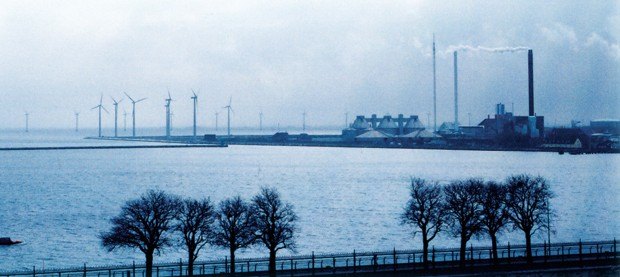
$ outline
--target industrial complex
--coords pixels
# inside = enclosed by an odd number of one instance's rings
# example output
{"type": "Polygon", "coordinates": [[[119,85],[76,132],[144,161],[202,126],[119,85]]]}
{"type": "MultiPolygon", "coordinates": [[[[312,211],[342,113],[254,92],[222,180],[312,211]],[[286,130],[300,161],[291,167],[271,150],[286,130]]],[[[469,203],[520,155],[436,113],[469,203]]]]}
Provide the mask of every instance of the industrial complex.
{"type": "MultiPolygon", "coordinates": [[[[454,121],[443,123],[437,128],[436,113],[435,69],[433,72],[433,106],[435,113],[433,127],[425,126],[420,120],[418,115],[405,116],[401,113],[396,116],[386,115],[379,117],[375,114],[369,116],[357,115],[340,134],[329,135],[291,134],[287,132],[278,132],[272,135],[230,135],[230,120],[231,100],[228,104],[227,136],[218,136],[211,134],[196,136],[195,105],[196,94],[194,93],[194,132],[192,136],[170,136],[170,95],[166,100],[166,137],[136,137],[135,132],[132,137],[98,137],[108,139],[176,142],[225,145],[230,144],[261,145],[292,145],[315,146],[357,147],[408,148],[488,150],[545,151],[576,154],[581,153],[620,153],[620,120],[608,119],[592,120],[589,126],[583,126],[576,122],[569,128],[549,128],[545,126],[545,118],[535,112],[533,51],[529,49],[528,54],[528,115],[518,115],[506,111],[504,103],[496,103],[495,114],[483,119],[476,125],[464,126],[459,123],[458,104],[458,56],[455,50],[453,54],[454,62],[454,121]]],[[[435,48],[433,42],[433,64],[435,64],[435,48]]],[[[304,114],[304,132],[305,130],[305,112],[304,114]]]]}

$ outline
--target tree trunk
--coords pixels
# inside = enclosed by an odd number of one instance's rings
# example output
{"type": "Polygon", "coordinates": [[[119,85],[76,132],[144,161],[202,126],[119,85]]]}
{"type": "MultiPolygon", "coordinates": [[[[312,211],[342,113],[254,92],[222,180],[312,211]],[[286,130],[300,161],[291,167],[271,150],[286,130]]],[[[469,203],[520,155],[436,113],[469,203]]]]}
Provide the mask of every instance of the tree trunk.
{"type": "Polygon", "coordinates": [[[428,269],[428,250],[429,242],[427,239],[427,235],[423,230],[422,234],[423,244],[423,264],[425,269],[428,269]]]}
{"type": "Polygon", "coordinates": [[[153,259],[153,255],[154,251],[147,251],[145,254],[145,262],[146,272],[145,277],[151,277],[152,275],[153,259]]]}
{"type": "Polygon", "coordinates": [[[497,264],[498,262],[497,243],[496,233],[489,233],[491,239],[492,245],[492,259],[494,264],[497,264]]]}
{"type": "Polygon", "coordinates": [[[235,276],[235,249],[231,248],[230,249],[230,271],[231,275],[235,276]]]}
{"type": "Polygon", "coordinates": [[[466,244],[468,240],[467,241],[466,234],[463,232],[461,232],[460,247],[459,255],[460,257],[459,261],[459,265],[461,268],[465,267],[466,263],[466,244]]]}
{"type": "Polygon", "coordinates": [[[269,275],[271,276],[275,276],[276,272],[276,251],[271,249],[270,248],[269,259],[269,275]]]}
{"type": "Polygon", "coordinates": [[[533,263],[532,251],[531,246],[531,233],[528,229],[528,231],[523,231],[525,232],[526,246],[526,255],[527,263],[529,264],[533,263]]]}
{"type": "Polygon", "coordinates": [[[188,258],[187,275],[188,276],[193,276],[194,267],[194,263],[195,259],[193,253],[195,251],[188,251],[189,253],[188,258]]]}

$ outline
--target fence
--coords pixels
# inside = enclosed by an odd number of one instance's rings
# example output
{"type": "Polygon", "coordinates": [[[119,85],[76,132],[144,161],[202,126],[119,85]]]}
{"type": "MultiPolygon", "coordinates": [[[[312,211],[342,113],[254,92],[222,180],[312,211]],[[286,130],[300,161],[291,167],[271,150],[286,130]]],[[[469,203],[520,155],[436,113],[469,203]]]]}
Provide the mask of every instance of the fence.
{"type": "MultiPolygon", "coordinates": [[[[423,255],[421,250],[399,250],[393,249],[392,251],[372,252],[358,252],[331,254],[290,256],[286,257],[279,257],[276,261],[277,271],[283,274],[345,273],[394,270],[414,270],[423,268],[423,255]]],[[[616,239],[609,241],[598,241],[546,244],[533,244],[531,249],[535,264],[559,263],[617,259],[616,239]]],[[[30,271],[0,272],[0,277],[24,276],[45,277],[145,277],[145,264],[134,264],[119,266],[83,267],[41,270],[34,267],[30,271]]],[[[433,268],[447,268],[458,267],[460,260],[458,248],[433,248],[429,249],[429,266],[433,268]]],[[[525,245],[507,245],[497,247],[499,265],[513,265],[526,263],[526,250],[525,245]]],[[[230,273],[230,263],[227,257],[219,260],[197,261],[194,266],[193,275],[220,275],[230,273]]],[[[236,259],[235,272],[239,275],[249,274],[258,275],[268,272],[268,258],[254,258],[250,259],[236,259]]],[[[493,264],[491,247],[470,247],[466,250],[466,262],[468,266],[488,266],[493,264]]],[[[153,264],[153,276],[162,277],[187,276],[188,271],[187,264],[180,262],[153,264]]]]}

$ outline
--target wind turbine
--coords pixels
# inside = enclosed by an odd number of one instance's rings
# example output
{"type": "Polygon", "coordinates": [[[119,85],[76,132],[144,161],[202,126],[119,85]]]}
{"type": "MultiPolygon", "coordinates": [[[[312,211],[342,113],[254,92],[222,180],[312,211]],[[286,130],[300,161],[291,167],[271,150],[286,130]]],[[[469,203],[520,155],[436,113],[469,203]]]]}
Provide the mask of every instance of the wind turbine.
{"type": "Polygon", "coordinates": [[[232,95],[229,99],[229,103],[228,105],[223,107],[223,108],[227,109],[227,133],[229,137],[231,136],[230,127],[230,115],[231,111],[233,111],[231,105],[232,99],[232,95]]]}
{"type": "Polygon", "coordinates": [[[218,129],[218,117],[219,113],[217,111],[215,114],[215,130],[217,133],[218,129]]]}
{"type": "Polygon", "coordinates": [[[77,132],[80,130],[78,129],[79,123],[79,115],[80,113],[76,111],[75,113],[74,111],[75,117],[75,132],[77,132]]]}
{"type": "Polygon", "coordinates": [[[102,137],[101,132],[101,114],[102,108],[106,113],[110,114],[109,113],[103,106],[102,103],[103,95],[101,95],[99,105],[98,105],[90,109],[92,110],[98,108],[98,136],[101,137],[102,137]]]}
{"type": "Polygon", "coordinates": [[[29,113],[26,111],[24,115],[25,115],[25,132],[29,132],[29,113]]]}
{"type": "Polygon", "coordinates": [[[136,134],[135,131],[136,115],[135,104],[142,101],[147,99],[148,98],[143,98],[136,101],[125,92],[123,93],[131,100],[132,104],[132,135],[134,138],[136,134]]]}
{"type": "Polygon", "coordinates": [[[263,113],[261,110],[259,113],[259,130],[261,131],[263,130],[262,126],[263,120],[263,113]]]}
{"type": "Polygon", "coordinates": [[[112,96],[111,98],[113,102],[114,110],[114,137],[116,137],[118,136],[117,127],[118,107],[118,105],[123,99],[118,100],[120,101],[116,101],[112,96]]]}
{"type": "Polygon", "coordinates": [[[172,100],[170,94],[169,90],[168,93],[168,98],[165,99],[166,105],[165,103],[166,113],[166,137],[169,138],[170,138],[171,126],[171,120],[170,105],[172,100]]]}
{"type": "Polygon", "coordinates": [[[197,121],[196,123],[197,101],[197,97],[196,93],[195,93],[192,88],[193,97],[192,95],[191,99],[193,100],[193,133],[194,139],[196,136],[196,129],[197,121]]]}
{"type": "Polygon", "coordinates": [[[345,112],[345,128],[349,127],[348,126],[348,112],[345,112]]]}

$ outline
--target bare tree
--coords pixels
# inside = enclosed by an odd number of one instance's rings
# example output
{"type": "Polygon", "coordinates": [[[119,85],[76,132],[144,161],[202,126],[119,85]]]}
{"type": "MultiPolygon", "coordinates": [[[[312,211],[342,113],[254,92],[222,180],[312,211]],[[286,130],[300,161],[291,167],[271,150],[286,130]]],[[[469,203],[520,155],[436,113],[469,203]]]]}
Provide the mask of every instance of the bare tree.
{"type": "Polygon", "coordinates": [[[524,175],[515,175],[508,177],[507,182],[508,188],[508,199],[507,204],[510,218],[515,228],[523,231],[525,236],[526,246],[526,255],[528,263],[533,263],[531,247],[531,237],[537,230],[549,228],[548,224],[547,217],[551,212],[549,205],[549,199],[554,197],[545,178],[539,176],[535,177],[523,174],[524,175]]]}
{"type": "Polygon", "coordinates": [[[451,234],[456,237],[460,237],[460,258],[459,263],[461,267],[465,266],[466,256],[466,244],[472,236],[478,234],[482,228],[482,207],[480,197],[483,191],[484,181],[474,178],[463,181],[455,181],[443,188],[446,198],[445,209],[447,222],[450,227],[451,234]]]}
{"type": "Polygon", "coordinates": [[[219,209],[216,214],[216,219],[217,223],[215,229],[215,234],[212,244],[228,248],[230,252],[230,256],[231,274],[235,275],[235,254],[236,250],[250,246],[256,241],[256,221],[253,210],[249,204],[242,200],[240,196],[227,199],[219,203],[219,209]]]}
{"type": "Polygon", "coordinates": [[[152,267],[154,254],[159,252],[163,247],[171,245],[171,239],[169,235],[176,214],[180,205],[180,201],[178,197],[166,193],[162,191],[149,190],[138,199],[127,201],[122,208],[119,215],[111,219],[112,229],[108,232],[101,233],[100,236],[103,245],[108,251],[112,251],[118,248],[137,248],[144,253],[146,261],[146,277],[152,276],[152,267]]]}
{"type": "Polygon", "coordinates": [[[492,258],[495,264],[498,260],[497,245],[497,236],[509,221],[509,215],[506,204],[507,202],[507,188],[505,185],[490,181],[485,184],[481,198],[482,210],[482,228],[490,237],[492,244],[492,258]]]}
{"type": "Polygon", "coordinates": [[[177,223],[175,229],[182,234],[182,242],[188,253],[188,262],[187,273],[189,276],[193,276],[194,263],[197,258],[200,251],[204,246],[212,240],[213,234],[214,212],[214,208],[209,199],[196,200],[194,199],[184,199],[177,215],[177,223]]]}
{"type": "Polygon", "coordinates": [[[274,188],[263,187],[260,191],[253,199],[253,204],[257,217],[257,227],[259,239],[269,251],[269,269],[270,275],[275,275],[276,267],[276,252],[283,249],[295,250],[294,235],[296,228],[295,223],[298,217],[296,215],[291,204],[282,202],[279,192],[274,188]]]}
{"type": "Polygon", "coordinates": [[[414,237],[418,232],[422,234],[423,250],[423,259],[425,268],[428,268],[428,254],[429,244],[442,229],[444,221],[444,215],[442,190],[438,183],[428,183],[425,179],[413,178],[411,181],[410,194],[411,198],[407,203],[401,218],[403,224],[408,224],[414,226],[414,237]]]}

